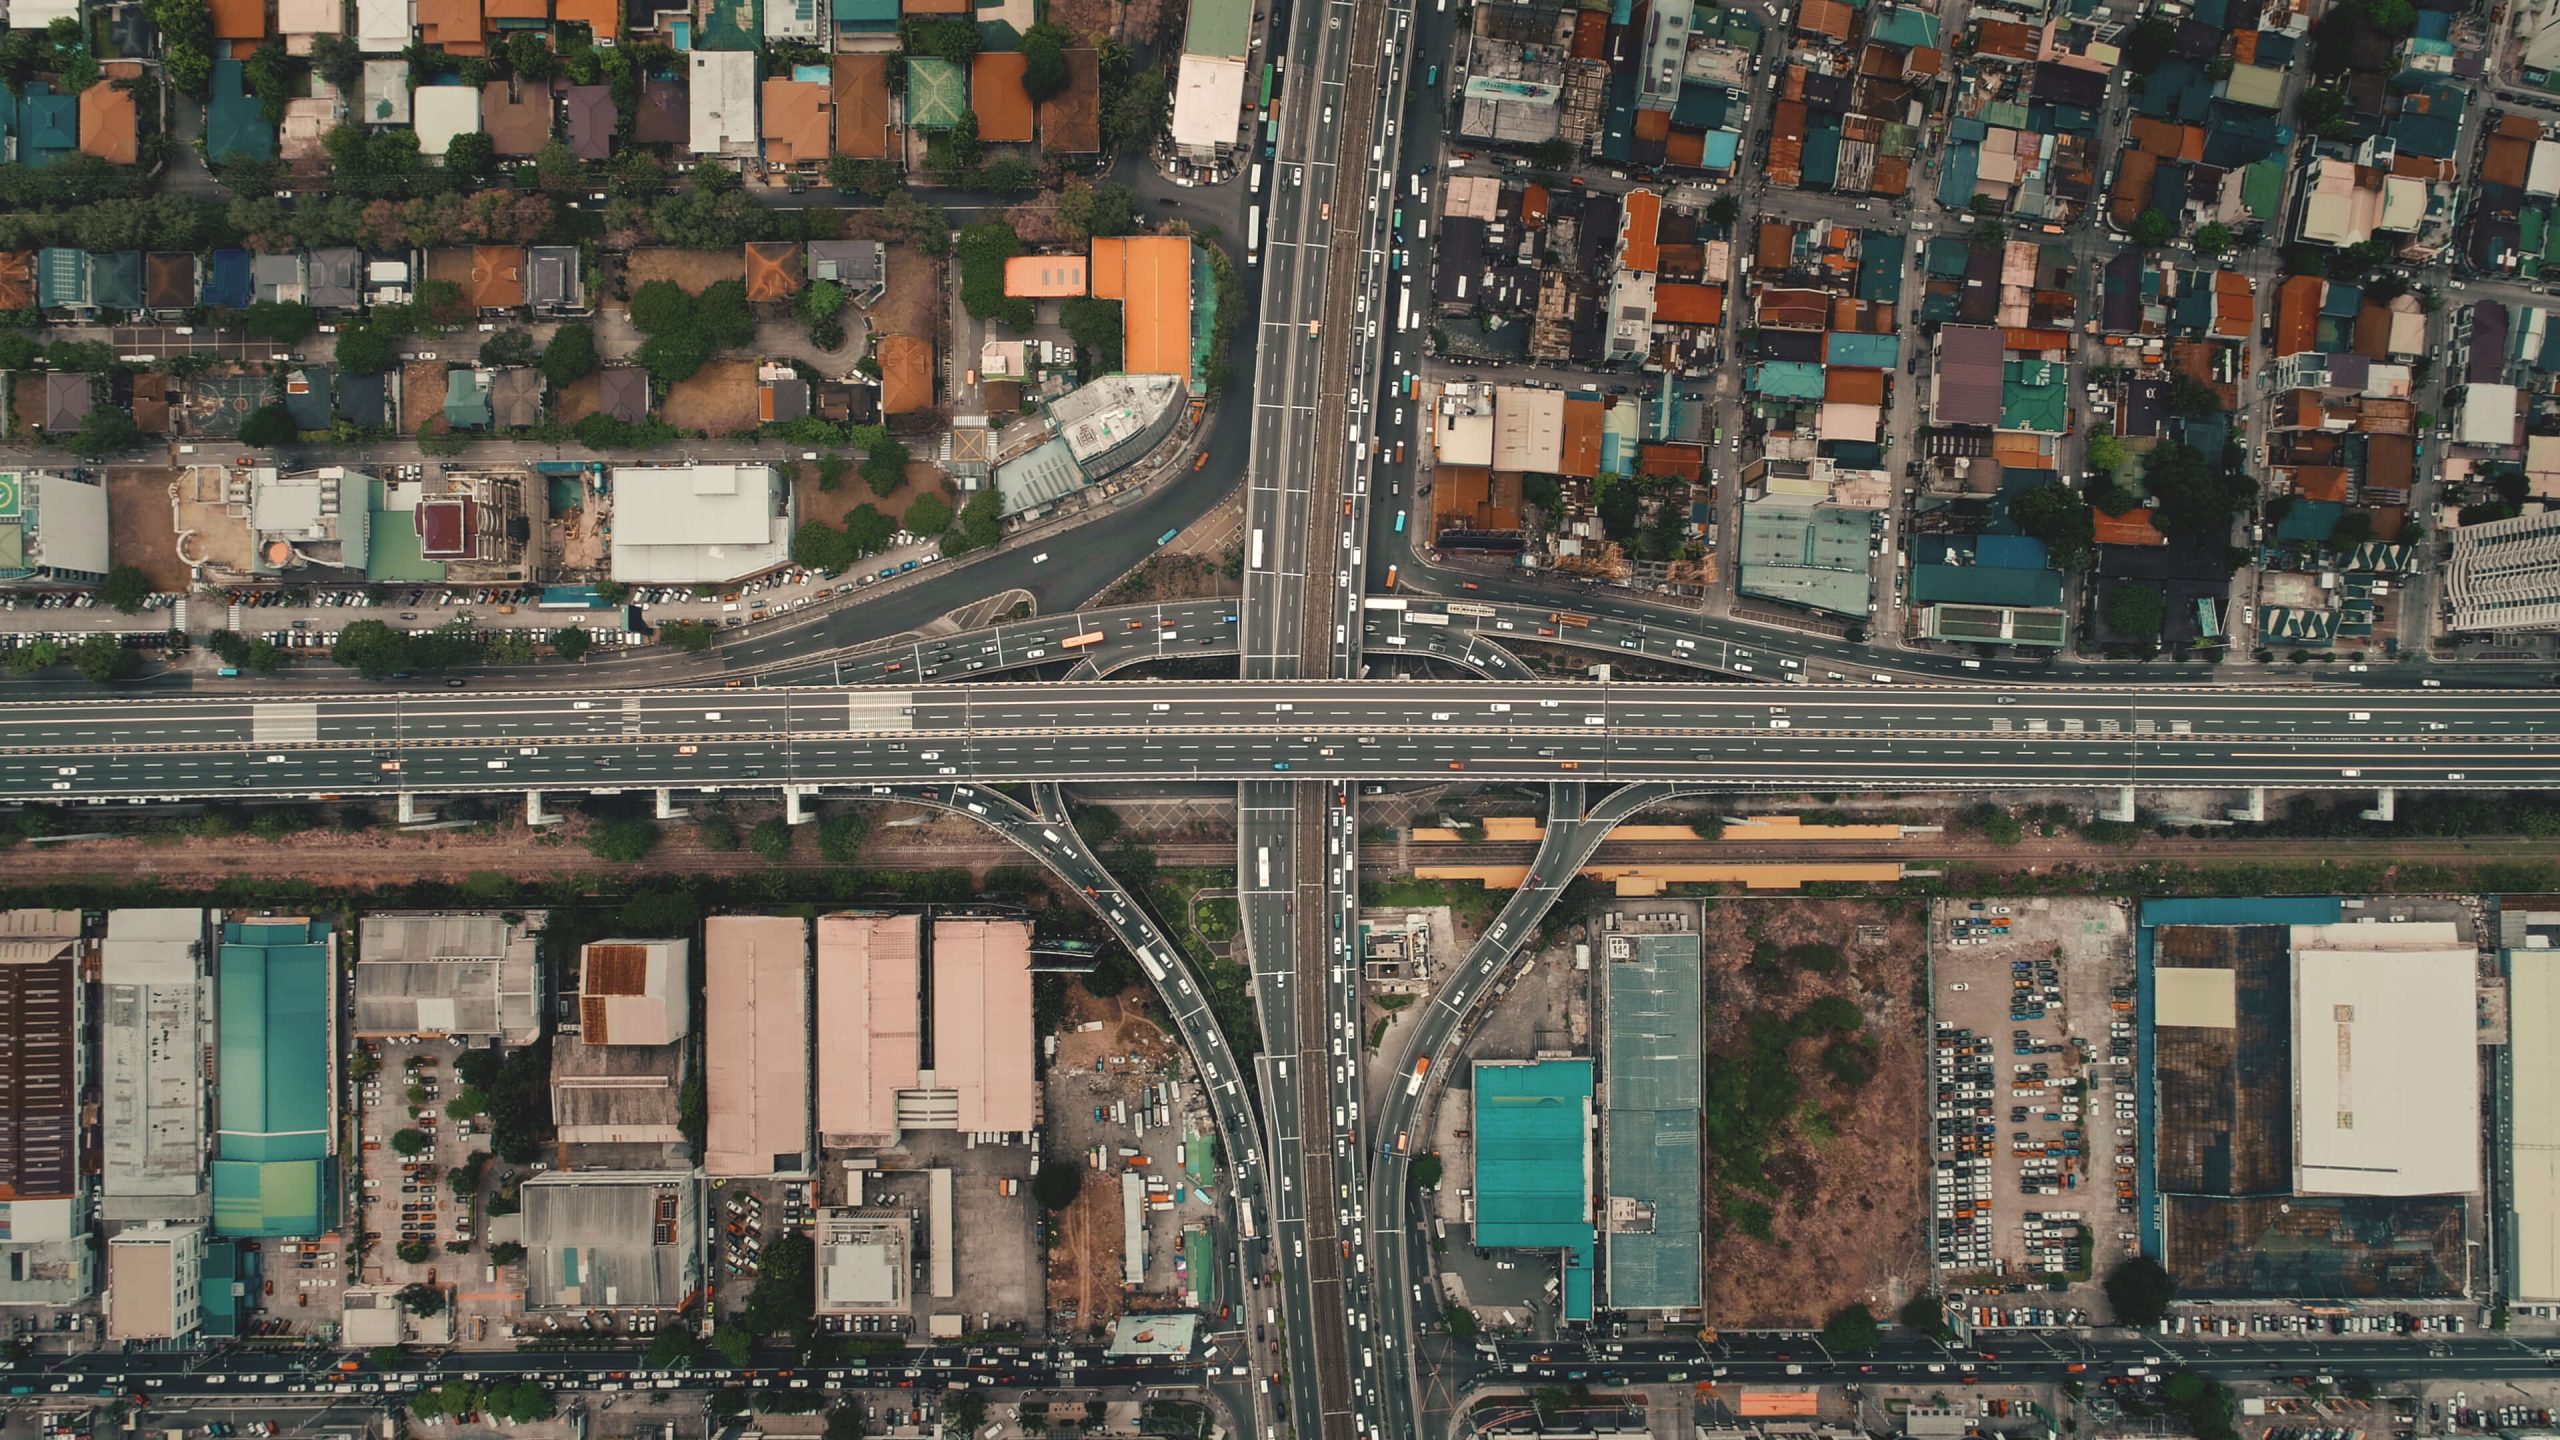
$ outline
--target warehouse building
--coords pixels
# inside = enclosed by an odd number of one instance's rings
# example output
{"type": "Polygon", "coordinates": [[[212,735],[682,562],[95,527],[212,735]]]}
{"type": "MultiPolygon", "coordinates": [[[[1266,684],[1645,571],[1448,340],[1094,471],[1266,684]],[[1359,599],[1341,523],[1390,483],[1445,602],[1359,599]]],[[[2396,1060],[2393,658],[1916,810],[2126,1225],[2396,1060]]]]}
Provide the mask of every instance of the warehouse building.
{"type": "Polygon", "coordinates": [[[2139,1209],[2146,1253],[2159,1255],[2188,1299],[2231,1299],[2309,1295],[2372,1299],[2446,1297],[2464,1294],[2479,1164],[2407,1131],[2412,1115],[2476,1147],[2477,1125],[2445,1123],[2448,1115],[2478,1114],[2477,1084],[2456,1073],[2477,1064],[2471,965],[2434,957],[2453,933],[2450,927],[2346,924],[2347,902],[2323,897],[2279,900],[2170,900],[2146,902],[2137,934],[2140,1016],[2149,1038],[2139,1209]],[[2406,989],[2394,975],[2397,958],[2411,961],[2406,989]],[[2416,1166],[2444,1166],[2432,1182],[2416,1166]]]}
{"type": "Polygon", "coordinates": [[[616,582],[648,584],[727,583],[785,565],[795,524],[792,488],[778,469],[772,465],[695,463],[682,465],[617,466],[610,475],[616,496],[610,570],[616,582]]]}
{"type": "Polygon", "coordinates": [[[202,1225],[153,1222],[126,1229],[108,1241],[104,1331],[110,1340],[150,1342],[186,1339],[203,1327],[206,1238],[202,1225]]]}
{"type": "Polygon", "coordinates": [[[918,915],[839,913],[820,917],[817,923],[817,998],[819,1033],[826,1038],[817,1056],[817,1120],[823,1143],[829,1147],[888,1147],[899,1139],[898,1095],[917,1086],[922,1063],[922,920],[918,915]]]}
{"type": "Polygon", "coordinates": [[[1474,1242],[1479,1248],[1554,1251],[1561,1255],[1562,1316],[1569,1321],[1589,1321],[1594,1311],[1593,1072],[1590,1060],[1477,1061],[1472,1070],[1473,1124],[1476,1145],[1474,1242]]]}
{"type": "Polygon", "coordinates": [[[391,912],[368,914],[359,923],[358,962],[354,971],[354,1034],[364,1037],[419,1036],[461,1038],[475,1043],[496,1042],[512,1047],[531,1044],[540,1037],[542,981],[539,936],[547,916],[539,911],[528,914],[391,912]]]}
{"type": "Polygon", "coordinates": [[[1604,1149],[1605,1253],[1608,1305],[1621,1311],[1686,1311],[1702,1305],[1701,1144],[1703,1057],[1699,935],[1608,936],[1605,962],[1606,1000],[1604,1149]]]}
{"type": "Polygon", "coordinates": [[[84,965],[87,955],[80,912],[26,909],[0,912],[0,1306],[62,1307],[78,1303],[94,1292],[96,1277],[86,1209],[79,1101],[83,1089],[84,965]]]}
{"type": "Polygon", "coordinates": [[[210,1214],[205,1185],[207,1096],[202,1058],[206,1043],[207,916],[194,909],[126,909],[109,912],[101,956],[100,1055],[101,1216],[108,1221],[203,1220],[210,1214]]]}
{"type": "Polygon", "coordinates": [[[556,1131],[565,1145],[682,1146],[681,1091],[687,1075],[687,1038],[690,1027],[690,945],[684,940],[607,940],[581,947],[577,1033],[563,1036],[553,1051],[551,1084],[556,1131]]]}
{"type": "Polygon", "coordinates": [[[1033,1064],[1037,1038],[1033,1031],[1029,923],[1016,919],[937,919],[932,926],[933,1029],[930,1071],[920,1079],[921,1093],[901,1101],[902,1121],[918,1128],[955,1129],[971,1135],[1027,1135],[1039,1125],[1039,1098],[1033,1064]]]}
{"type": "Polygon", "coordinates": [[[2517,1313],[2537,1318],[2560,1318],[2560,909],[2542,909],[2523,904],[2502,904],[2498,917],[2499,946],[2508,977],[2509,1043],[2504,1051],[2507,1141],[2500,1186],[2509,1199],[2505,1243],[2508,1300],[2517,1313]]]}
{"type": "Polygon", "coordinates": [[[216,961],[217,1013],[216,1131],[212,1178],[212,1217],[217,1235],[235,1238],[316,1236],[335,1224],[337,1214],[335,1097],[340,1039],[336,1022],[336,936],[326,921],[299,917],[264,917],[224,924],[216,961]]]}
{"type": "Polygon", "coordinates": [[[705,1172],[715,1178],[808,1174],[812,1163],[811,1133],[810,922],[798,917],[719,916],[705,926],[706,1006],[705,1070],[708,1110],[705,1172]]]}
{"type": "Polygon", "coordinates": [[[903,1212],[869,1212],[848,1208],[829,1208],[817,1212],[817,1311],[822,1314],[904,1314],[912,1309],[913,1220],[903,1212]]]}
{"type": "Polygon", "coordinates": [[[551,1171],[528,1179],[520,1190],[528,1310],[536,1312],[585,1311],[672,1312],[692,1301],[704,1280],[701,1259],[701,1179],[694,1171],[551,1171]]]}

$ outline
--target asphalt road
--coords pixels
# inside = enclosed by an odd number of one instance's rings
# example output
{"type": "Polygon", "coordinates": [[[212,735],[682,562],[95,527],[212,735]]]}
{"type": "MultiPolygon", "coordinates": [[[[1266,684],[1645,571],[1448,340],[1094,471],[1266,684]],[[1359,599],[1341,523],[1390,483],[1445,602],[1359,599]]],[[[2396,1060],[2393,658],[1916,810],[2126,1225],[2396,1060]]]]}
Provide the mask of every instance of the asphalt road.
{"type": "Polygon", "coordinates": [[[1455,681],[1095,682],[940,687],[667,691],[597,695],[429,692],[262,702],[190,698],[0,705],[0,796],[57,801],[415,792],[767,789],[1021,781],[1479,778],[1684,781],[1742,788],[2005,789],[2047,787],[2521,788],[2560,785],[2559,696],[2547,691],[2371,691],[2204,688],[1963,689],[1848,684],[1794,687],[1455,681]]]}

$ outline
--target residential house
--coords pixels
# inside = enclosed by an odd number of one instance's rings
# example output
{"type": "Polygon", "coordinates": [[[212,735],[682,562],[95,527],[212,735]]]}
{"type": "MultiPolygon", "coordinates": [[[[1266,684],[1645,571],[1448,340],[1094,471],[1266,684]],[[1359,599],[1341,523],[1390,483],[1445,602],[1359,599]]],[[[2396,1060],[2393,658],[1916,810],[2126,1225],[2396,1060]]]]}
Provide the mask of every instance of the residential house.
{"type": "Polygon", "coordinates": [[[970,100],[981,140],[988,143],[1028,143],[1034,139],[1035,111],[1026,87],[1027,55],[1020,51],[981,50],[973,60],[970,100]]]}
{"type": "Polygon", "coordinates": [[[473,306],[484,315],[521,309],[526,305],[524,274],[526,250],[522,247],[497,245],[474,246],[470,253],[470,282],[466,292],[473,306]]]}
{"type": "Polygon", "coordinates": [[[195,307],[200,292],[199,261],[194,254],[186,252],[153,252],[146,257],[144,296],[145,308],[164,318],[173,317],[195,307]]]}
{"type": "Polygon", "coordinates": [[[806,246],[806,276],[812,282],[825,281],[841,286],[857,306],[866,307],[877,301],[886,284],[886,244],[875,240],[816,240],[806,246]]]}
{"type": "Polygon", "coordinates": [[[289,370],[284,377],[283,403],[298,432],[327,431],[335,421],[334,388],[334,367],[314,365],[289,370]]]}
{"type": "Polygon", "coordinates": [[[510,367],[496,371],[488,392],[488,401],[495,426],[504,429],[528,429],[540,424],[545,383],[541,371],[530,367],[510,367]]]}
{"type": "Polygon", "coordinates": [[[446,371],[446,392],[443,405],[443,415],[450,428],[457,431],[485,432],[492,428],[493,412],[491,397],[492,376],[489,372],[468,367],[455,367],[446,371]]]}
{"type": "Polygon", "coordinates": [[[398,55],[416,38],[417,0],[356,0],[356,38],[359,51],[369,56],[398,55]]]}
{"type": "Polygon", "coordinates": [[[632,138],[636,143],[659,145],[682,145],[690,139],[689,85],[685,77],[643,81],[638,112],[634,117],[632,138]]]}
{"type": "Polygon", "coordinates": [[[455,136],[481,131],[482,91],[476,87],[454,84],[439,84],[420,87],[413,95],[414,128],[422,156],[442,159],[455,136]]]}
{"type": "Polygon", "coordinates": [[[80,97],[53,93],[48,85],[40,81],[29,84],[19,102],[18,163],[36,169],[56,162],[79,150],[80,97]]]}
{"type": "MultiPolygon", "coordinates": [[[[138,161],[139,127],[136,97],[112,76],[82,90],[78,103],[78,149],[84,154],[118,165],[133,165],[138,161]]],[[[106,68],[117,71],[139,72],[139,65],[119,63],[106,68]]]]}
{"type": "Polygon", "coordinates": [[[646,419],[650,409],[650,387],[647,373],[638,367],[614,366],[602,369],[597,376],[597,411],[627,424],[637,424],[646,419]]]}
{"type": "Polygon", "coordinates": [[[524,303],[538,315],[583,314],[586,309],[580,251],[574,246],[537,246],[526,251],[523,285],[524,303]]]}
{"type": "Polygon", "coordinates": [[[753,51],[696,51],[690,53],[690,114],[689,147],[693,155],[742,161],[756,156],[759,137],[757,118],[757,56],[753,51]]]}
{"type": "Polygon", "coordinates": [[[332,247],[310,252],[306,303],[323,310],[353,310],[363,304],[361,291],[363,260],[362,253],[352,247],[332,247]]]}
{"type": "Polygon", "coordinates": [[[618,113],[610,87],[603,85],[562,85],[560,89],[563,133],[572,156],[582,161],[602,161],[610,156],[618,122],[618,113]]]}
{"type": "Polygon", "coordinates": [[[547,85],[492,80],[481,88],[481,126],[490,136],[497,156],[512,158],[528,158],[538,153],[550,138],[554,114],[553,94],[547,85]]]}
{"type": "Polygon", "coordinates": [[[768,362],[760,366],[758,372],[759,421],[769,423],[806,418],[811,412],[811,387],[788,363],[768,362]]]}
{"type": "Polygon", "coordinates": [[[765,161],[769,167],[815,169],[824,165],[831,154],[833,95],[829,84],[771,78],[762,81],[762,119],[765,161]]]}
{"type": "Polygon", "coordinates": [[[405,58],[365,60],[359,96],[349,118],[357,123],[394,129],[406,129],[412,126],[412,91],[409,65],[405,58]]]}
{"type": "Polygon", "coordinates": [[[749,242],[744,248],[745,285],[749,301],[757,303],[786,300],[796,295],[802,287],[800,247],[788,241],[749,242]]]}
{"type": "Polygon", "coordinates": [[[763,33],[767,42],[820,42],[824,34],[827,18],[822,0],[764,0],[763,33]]]}
{"type": "Polygon", "coordinates": [[[144,256],[139,250],[89,253],[91,302],[101,312],[122,315],[138,312],[144,308],[144,256]]]}
{"type": "Polygon", "coordinates": [[[619,29],[620,11],[615,0],[557,0],[552,17],[555,25],[563,27],[583,27],[595,45],[608,46],[616,43],[619,29]]]}
{"type": "Polygon", "coordinates": [[[253,257],[247,250],[236,247],[222,247],[212,252],[204,269],[201,303],[207,309],[226,310],[244,309],[254,299],[252,277],[253,257]]]}
{"type": "Polygon", "coordinates": [[[308,263],[301,251],[279,254],[261,254],[253,261],[252,276],[255,298],[260,301],[282,304],[299,304],[305,302],[308,280],[308,263]]]}
{"type": "Polygon", "coordinates": [[[418,43],[451,55],[467,57],[486,54],[485,29],[482,0],[415,0],[418,43]]]}
{"type": "Polygon", "coordinates": [[[873,160],[891,158],[897,147],[892,115],[889,72],[894,56],[883,53],[839,54],[832,57],[833,154],[873,160]]]}

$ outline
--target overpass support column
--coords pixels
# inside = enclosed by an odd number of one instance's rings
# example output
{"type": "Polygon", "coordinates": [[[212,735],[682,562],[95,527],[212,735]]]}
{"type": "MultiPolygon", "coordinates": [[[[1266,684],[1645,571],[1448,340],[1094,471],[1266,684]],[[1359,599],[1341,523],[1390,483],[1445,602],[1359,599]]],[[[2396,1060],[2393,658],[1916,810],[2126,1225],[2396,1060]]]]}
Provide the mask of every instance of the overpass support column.
{"type": "Polygon", "coordinates": [[[2359,813],[2361,819],[2391,823],[2396,817],[2396,790],[2386,787],[2377,791],[2375,807],[2359,813]]]}
{"type": "Polygon", "coordinates": [[[548,814],[542,802],[542,791],[529,789],[526,793],[526,822],[529,827],[537,828],[557,823],[559,817],[548,814]]]}
{"type": "Polygon", "coordinates": [[[2112,803],[2102,808],[2100,812],[2102,818],[2131,824],[2137,817],[2137,811],[2134,787],[2129,785],[2120,788],[2112,803]]]}
{"type": "Polygon", "coordinates": [[[660,820],[670,820],[680,818],[689,813],[685,808],[674,805],[672,797],[672,790],[668,788],[660,788],[655,791],[655,817],[660,820]]]}
{"type": "Polygon", "coordinates": [[[2244,822],[2262,822],[2266,819],[2265,797],[2265,787],[2251,787],[2246,793],[2245,804],[2227,809],[2227,819],[2244,822]]]}
{"type": "Polygon", "coordinates": [[[812,818],[803,801],[814,792],[814,787],[787,785],[782,788],[786,804],[786,823],[795,826],[806,823],[812,818]]]}
{"type": "Polygon", "coordinates": [[[397,794],[396,822],[401,825],[411,825],[429,822],[435,818],[435,811],[419,809],[416,796],[410,792],[402,791],[397,794]]]}

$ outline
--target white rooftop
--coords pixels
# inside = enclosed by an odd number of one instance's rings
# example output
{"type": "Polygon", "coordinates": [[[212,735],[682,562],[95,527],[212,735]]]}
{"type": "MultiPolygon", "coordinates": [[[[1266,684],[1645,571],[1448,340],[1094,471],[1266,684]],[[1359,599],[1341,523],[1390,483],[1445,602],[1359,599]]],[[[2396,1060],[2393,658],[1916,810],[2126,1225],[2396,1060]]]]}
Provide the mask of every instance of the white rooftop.
{"type": "Polygon", "coordinates": [[[2401,922],[2291,927],[2295,1027],[2293,1062],[2297,1193],[2310,1195],[2418,1196],[2475,1194],[2481,1189],[2476,952],[2451,922],[2401,922]]]}
{"type": "Polygon", "coordinates": [[[771,465],[706,463],[690,465],[617,467],[611,474],[615,494],[612,572],[617,581],[685,583],[718,581],[746,576],[785,563],[791,530],[790,490],[771,465]]]}

